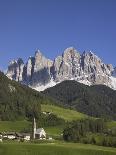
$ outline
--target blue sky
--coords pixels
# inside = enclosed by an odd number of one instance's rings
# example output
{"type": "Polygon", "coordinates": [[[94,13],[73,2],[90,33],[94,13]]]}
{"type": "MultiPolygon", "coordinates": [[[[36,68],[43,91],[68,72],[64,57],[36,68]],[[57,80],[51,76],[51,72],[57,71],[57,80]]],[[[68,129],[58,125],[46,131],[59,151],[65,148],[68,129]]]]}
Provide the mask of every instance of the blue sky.
{"type": "Polygon", "coordinates": [[[94,51],[98,56],[102,58],[105,63],[111,63],[116,67],[116,0],[0,0],[0,69],[6,69],[9,61],[15,58],[22,57],[26,61],[31,54],[33,56],[37,47],[42,51],[45,56],[52,59],[63,52],[64,49],[68,47],[73,46],[79,51],[90,50],[94,51]]]}

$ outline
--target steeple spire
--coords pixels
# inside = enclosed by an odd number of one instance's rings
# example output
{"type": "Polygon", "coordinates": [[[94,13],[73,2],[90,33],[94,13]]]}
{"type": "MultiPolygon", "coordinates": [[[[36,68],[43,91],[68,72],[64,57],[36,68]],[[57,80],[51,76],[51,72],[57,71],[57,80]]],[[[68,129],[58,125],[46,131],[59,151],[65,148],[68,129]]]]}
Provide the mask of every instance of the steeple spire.
{"type": "Polygon", "coordinates": [[[36,123],[35,118],[34,116],[33,123],[33,139],[35,139],[36,129],[36,123]]]}

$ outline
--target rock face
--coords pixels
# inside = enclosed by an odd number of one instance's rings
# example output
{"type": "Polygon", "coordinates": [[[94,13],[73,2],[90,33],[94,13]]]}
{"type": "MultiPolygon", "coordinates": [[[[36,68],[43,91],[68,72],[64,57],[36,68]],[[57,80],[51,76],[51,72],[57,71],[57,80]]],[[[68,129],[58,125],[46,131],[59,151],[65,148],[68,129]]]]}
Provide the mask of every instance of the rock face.
{"type": "Polygon", "coordinates": [[[57,57],[54,61],[52,68],[52,74],[55,81],[58,82],[68,79],[71,79],[77,76],[78,74],[79,76],[80,70],[80,57],[81,57],[79,53],[73,48],[67,48],[64,52],[62,56],[57,57]]]}
{"type": "Polygon", "coordinates": [[[75,49],[73,47],[69,47],[71,48],[67,48],[63,53],[62,56],[58,56],[54,61],[48,60],[50,59],[45,58],[39,50],[35,52],[35,56],[33,57],[29,57],[29,58],[26,64],[25,65],[22,59],[15,60],[11,62],[10,63],[8,67],[7,76],[11,79],[15,80],[30,86],[40,91],[44,90],[46,88],[53,86],[58,83],[65,80],[75,80],[82,83],[89,85],[98,84],[103,84],[108,86],[114,89],[116,89],[116,78],[112,76],[116,76],[116,67],[114,70],[112,65],[110,64],[104,64],[100,58],[90,51],[88,52],[84,52],[81,54],[75,49]]]}
{"type": "Polygon", "coordinates": [[[18,81],[22,81],[23,79],[23,73],[24,63],[22,59],[20,57],[17,61],[15,60],[11,61],[9,67],[8,65],[8,69],[7,76],[11,79],[18,81]]]}

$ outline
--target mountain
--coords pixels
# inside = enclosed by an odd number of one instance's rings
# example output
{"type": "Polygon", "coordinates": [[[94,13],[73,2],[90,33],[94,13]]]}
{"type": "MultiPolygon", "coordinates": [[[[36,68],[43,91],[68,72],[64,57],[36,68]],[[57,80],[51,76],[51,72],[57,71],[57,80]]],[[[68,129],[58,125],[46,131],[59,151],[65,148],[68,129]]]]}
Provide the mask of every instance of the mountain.
{"type": "MultiPolygon", "coordinates": [[[[0,73],[0,120],[11,120],[32,119],[34,115],[37,119],[38,118],[41,111],[41,104],[45,104],[49,102],[51,103],[52,101],[47,98],[43,96],[42,95],[41,93],[34,90],[28,87],[17,82],[12,80],[12,81],[8,78],[1,72],[0,73]]],[[[22,64],[20,63],[20,68],[22,68],[21,66],[22,64]]],[[[18,77],[21,78],[21,77],[22,76],[18,77]]],[[[19,61],[21,62],[23,61],[19,61]]]]}
{"type": "Polygon", "coordinates": [[[95,85],[102,84],[108,86],[113,89],[116,89],[116,77],[115,79],[116,72],[116,68],[112,68],[114,67],[110,64],[107,64],[103,63],[101,59],[93,53],[91,51],[87,52],[84,52],[81,54],[75,49],[72,47],[68,47],[70,48],[65,49],[62,55],[54,59],[54,61],[50,60],[43,56],[41,52],[39,50],[35,52],[35,56],[33,57],[29,57],[29,58],[26,64],[24,64],[23,60],[20,58],[16,60],[11,61],[8,67],[8,70],[6,75],[11,79],[17,81],[18,81],[31,87],[39,91],[43,91],[45,89],[53,86],[65,80],[74,80],[87,85],[95,85]]]}
{"type": "Polygon", "coordinates": [[[100,85],[88,86],[77,82],[72,80],[64,81],[51,88],[46,89],[43,93],[47,96],[48,96],[56,100],[56,103],[65,107],[72,108],[70,109],[75,109],[80,112],[84,113],[91,116],[97,117],[101,117],[108,118],[116,120],[116,91],[104,85],[100,85]]]}

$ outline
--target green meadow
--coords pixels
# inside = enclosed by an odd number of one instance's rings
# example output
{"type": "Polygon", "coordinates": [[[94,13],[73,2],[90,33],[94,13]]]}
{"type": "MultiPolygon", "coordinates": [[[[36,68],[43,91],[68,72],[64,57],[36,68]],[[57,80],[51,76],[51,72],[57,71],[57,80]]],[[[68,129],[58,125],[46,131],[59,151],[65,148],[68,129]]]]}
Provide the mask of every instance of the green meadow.
{"type": "MultiPolygon", "coordinates": [[[[35,143],[26,142],[20,143],[22,142],[12,142],[14,141],[0,143],[0,155],[46,155],[116,155],[116,148],[105,147],[92,145],[75,143],[66,143],[62,140],[60,141],[54,140],[49,143],[48,142],[48,141],[42,143],[39,141],[35,143]]],[[[88,116],[70,109],[66,109],[52,105],[42,105],[42,111],[51,112],[66,121],[78,120],[83,119],[88,117],[88,116]]],[[[31,129],[33,123],[26,120],[23,121],[0,121],[0,131],[16,131],[18,132],[31,129]]],[[[62,133],[64,126],[51,126],[49,127],[44,127],[45,130],[48,135],[53,137],[54,138],[58,138],[58,139],[62,137],[62,133]]],[[[116,122],[114,121],[112,121],[107,123],[108,128],[116,127],[116,122]]],[[[96,135],[96,137],[99,141],[99,138],[103,138],[98,135],[96,135]]]]}
{"type": "Polygon", "coordinates": [[[50,112],[56,115],[60,118],[64,119],[66,121],[78,120],[83,119],[89,116],[86,115],[81,113],[74,110],[67,109],[60,107],[52,105],[46,105],[42,104],[41,106],[41,110],[44,112],[50,112]]]}
{"type": "Polygon", "coordinates": [[[92,145],[69,143],[51,143],[46,144],[44,143],[40,144],[16,143],[2,143],[4,144],[0,144],[0,155],[33,155],[115,155],[116,153],[116,149],[114,148],[109,148],[97,146],[92,145]]]}
{"type": "Polygon", "coordinates": [[[31,127],[31,122],[25,120],[23,121],[0,121],[0,132],[7,131],[18,131],[16,132],[27,130],[31,127]]]}

